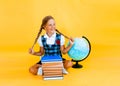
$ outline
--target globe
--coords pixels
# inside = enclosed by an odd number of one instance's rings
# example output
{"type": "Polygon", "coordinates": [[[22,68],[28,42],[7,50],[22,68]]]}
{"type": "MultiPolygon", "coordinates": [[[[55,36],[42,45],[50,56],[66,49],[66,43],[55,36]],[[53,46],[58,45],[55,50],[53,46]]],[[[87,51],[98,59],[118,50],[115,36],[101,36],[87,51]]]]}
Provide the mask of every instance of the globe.
{"type": "MultiPolygon", "coordinates": [[[[79,38],[75,38],[74,41],[74,43],[70,50],[69,49],[68,54],[73,60],[78,61],[83,60],[89,55],[91,48],[90,44],[87,38],[83,36],[84,37],[79,38]]],[[[69,43],[68,44],[69,46],[69,43]]]]}

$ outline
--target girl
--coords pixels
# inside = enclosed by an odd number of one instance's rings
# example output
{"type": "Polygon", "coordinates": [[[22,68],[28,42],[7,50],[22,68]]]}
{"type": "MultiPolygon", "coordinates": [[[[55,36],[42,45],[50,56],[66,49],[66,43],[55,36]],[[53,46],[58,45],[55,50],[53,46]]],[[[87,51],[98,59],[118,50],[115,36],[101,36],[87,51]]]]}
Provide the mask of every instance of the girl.
{"type": "MultiPolygon", "coordinates": [[[[64,37],[69,38],[68,37],[64,35],[57,30],[56,27],[54,19],[52,16],[45,16],[47,17],[43,18],[39,33],[38,34],[32,47],[32,48],[29,49],[29,53],[33,55],[39,56],[46,55],[59,55],[63,56],[62,55],[61,53],[65,54],[69,51],[73,44],[73,39],[71,38],[68,39],[70,39],[70,43],[69,46],[65,47],[64,42],[64,40],[65,42],[64,37]],[[37,41],[38,41],[38,42],[40,45],[40,50],[37,52],[36,53],[33,49],[34,46],[37,41]],[[42,36],[39,37],[39,36],[44,28],[45,32],[46,30],[46,34],[42,36]],[[59,33],[56,33],[57,32],[59,33]]],[[[40,61],[34,65],[32,67],[31,66],[29,70],[32,74],[36,75],[39,74],[37,75],[42,75],[42,72],[41,61],[40,61]]],[[[67,74],[68,72],[67,73],[66,69],[72,66],[72,62],[69,60],[67,60],[63,58],[63,63],[64,67],[63,69],[63,73],[67,74]]]]}

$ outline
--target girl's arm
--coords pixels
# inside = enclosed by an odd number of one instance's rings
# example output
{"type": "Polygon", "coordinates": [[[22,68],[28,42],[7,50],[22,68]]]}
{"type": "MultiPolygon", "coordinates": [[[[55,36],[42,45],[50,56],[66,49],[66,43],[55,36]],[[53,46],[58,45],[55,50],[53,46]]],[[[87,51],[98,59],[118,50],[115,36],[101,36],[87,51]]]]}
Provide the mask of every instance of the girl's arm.
{"type": "Polygon", "coordinates": [[[61,46],[61,51],[64,55],[65,54],[69,51],[73,44],[74,41],[71,37],[70,42],[70,43],[65,49],[65,45],[61,46]]]}
{"type": "Polygon", "coordinates": [[[29,53],[33,55],[40,56],[42,56],[44,53],[44,48],[42,47],[41,46],[38,52],[33,52],[35,51],[31,48],[29,49],[29,53]]]}

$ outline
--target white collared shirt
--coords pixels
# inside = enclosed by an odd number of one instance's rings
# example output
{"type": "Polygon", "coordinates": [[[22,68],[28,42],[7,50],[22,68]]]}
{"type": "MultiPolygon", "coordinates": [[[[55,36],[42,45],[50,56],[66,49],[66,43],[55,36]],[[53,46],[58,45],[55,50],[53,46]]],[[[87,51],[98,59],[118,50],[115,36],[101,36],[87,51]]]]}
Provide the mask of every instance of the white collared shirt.
{"type": "MultiPolygon", "coordinates": [[[[46,39],[47,44],[51,45],[55,43],[56,36],[56,32],[50,37],[46,34],[44,36],[47,40],[46,39]]],[[[63,35],[61,35],[60,45],[62,45],[60,46],[64,45],[65,41],[65,39],[63,35]]],[[[38,43],[42,48],[43,46],[41,39],[41,35],[38,39],[38,43]]]]}

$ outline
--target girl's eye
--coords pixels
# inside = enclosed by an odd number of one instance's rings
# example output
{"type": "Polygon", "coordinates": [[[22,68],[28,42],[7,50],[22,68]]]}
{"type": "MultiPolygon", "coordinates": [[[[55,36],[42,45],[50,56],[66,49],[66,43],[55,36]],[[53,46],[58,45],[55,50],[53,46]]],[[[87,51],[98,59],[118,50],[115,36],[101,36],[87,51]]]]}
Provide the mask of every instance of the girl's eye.
{"type": "Polygon", "coordinates": [[[52,26],[50,23],[49,26],[52,26]]]}
{"type": "Polygon", "coordinates": [[[49,26],[55,26],[55,24],[49,24],[49,26]]]}

